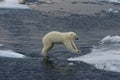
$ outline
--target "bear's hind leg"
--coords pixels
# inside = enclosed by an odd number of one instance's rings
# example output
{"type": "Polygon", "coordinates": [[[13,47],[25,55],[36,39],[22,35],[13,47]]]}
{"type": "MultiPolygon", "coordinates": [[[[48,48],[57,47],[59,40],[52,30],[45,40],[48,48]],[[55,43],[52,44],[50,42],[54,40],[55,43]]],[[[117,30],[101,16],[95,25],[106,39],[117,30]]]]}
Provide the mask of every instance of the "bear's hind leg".
{"type": "Polygon", "coordinates": [[[53,44],[51,43],[48,44],[46,43],[43,44],[42,52],[43,53],[41,53],[43,57],[47,57],[48,52],[53,46],[53,44]]]}

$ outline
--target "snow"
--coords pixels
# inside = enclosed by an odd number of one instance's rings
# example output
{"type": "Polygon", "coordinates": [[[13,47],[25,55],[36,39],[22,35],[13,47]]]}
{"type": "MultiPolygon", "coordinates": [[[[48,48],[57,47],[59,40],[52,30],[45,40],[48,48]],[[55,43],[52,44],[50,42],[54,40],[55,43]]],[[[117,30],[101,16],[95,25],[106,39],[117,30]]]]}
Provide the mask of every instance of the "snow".
{"type": "Polygon", "coordinates": [[[6,0],[1,2],[0,3],[0,8],[13,8],[17,9],[15,8],[22,9],[29,9],[29,7],[27,5],[19,4],[19,1],[17,0],[6,0]]]}
{"type": "Polygon", "coordinates": [[[90,53],[85,55],[73,58],[70,58],[67,60],[72,61],[80,61],[90,64],[94,65],[95,67],[99,69],[103,69],[109,71],[120,72],[120,43],[119,45],[120,40],[120,36],[111,36],[109,35],[107,36],[100,41],[103,43],[97,46],[94,46],[94,47],[90,53]],[[109,44],[107,43],[110,42],[109,44]]]}
{"type": "Polygon", "coordinates": [[[0,57],[4,57],[13,58],[25,58],[25,55],[23,55],[19,53],[17,53],[11,50],[0,50],[0,57]]]}
{"type": "Polygon", "coordinates": [[[2,44],[0,44],[0,47],[5,46],[2,44]]]}
{"type": "Polygon", "coordinates": [[[120,3],[120,0],[109,0],[109,2],[111,2],[120,3]]]}
{"type": "Polygon", "coordinates": [[[103,43],[120,43],[120,36],[111,36],[109,35],[107,36],[100,41],[103,43]]]}
{"type": "Polygon", "coordinates": [[[5,44],[0,44],[0,57],[13,58],[26,58],[26,56],[22,54],[15,52],[11,50],[7,49],[6,48],[4,45],[5,44]]]}
{"type": "Polygon", "coordinates": [[[98,1],[102,1],[114,3],[120,3],[120,0],[96,0],[98,1]]]}

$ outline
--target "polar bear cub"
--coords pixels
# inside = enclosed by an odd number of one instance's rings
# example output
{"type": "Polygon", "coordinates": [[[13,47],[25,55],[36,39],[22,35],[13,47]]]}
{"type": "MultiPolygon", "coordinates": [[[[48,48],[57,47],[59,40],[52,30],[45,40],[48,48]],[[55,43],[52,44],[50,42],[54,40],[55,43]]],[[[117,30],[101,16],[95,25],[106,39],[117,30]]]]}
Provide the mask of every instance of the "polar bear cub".
{"type": "Polygon", "coordinates": [[[43,37],[42,41],[43,45],[43,47],[41,52],[42,54],[42,56],[46,57],[48,53],[48,51],[52,48],[54,44],[64,44],[68,50],[70,50],[72,52],[79,53],[80,52],[78,48],[76,46],[74,42],[74,40],[78,40],[77,34],[73,32],[63,32],[53,31],[48,33],[43,37]]]}

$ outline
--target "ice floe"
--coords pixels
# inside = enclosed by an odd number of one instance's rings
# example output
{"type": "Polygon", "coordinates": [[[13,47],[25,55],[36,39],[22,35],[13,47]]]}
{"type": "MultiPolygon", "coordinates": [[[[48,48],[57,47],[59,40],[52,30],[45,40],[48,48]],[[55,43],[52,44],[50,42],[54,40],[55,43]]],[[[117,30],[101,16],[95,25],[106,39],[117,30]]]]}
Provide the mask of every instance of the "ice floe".
{"type": "Polygon", "coordinates": [[[19,4],[19,1],[17,0],[7,0],[0,2],[0,8],[8,8],[21,9],[29,9],[29,7],[28,6],[23,4],[19,4]]]}
{"type": "Polygon", "coordinates": [[[120,36],[111,36],[109,35],[107,36],[100,41],[103,43],[96,46],[94,46],[91,52],[85,55],[77,57],[67,59],[70,61],[80,61],[90,64],[94,65],[95,67],[99,69],[103,69],[109,71],[111,71],[120,72],[120,43],[119,45],[120,40],[120,36]]]}

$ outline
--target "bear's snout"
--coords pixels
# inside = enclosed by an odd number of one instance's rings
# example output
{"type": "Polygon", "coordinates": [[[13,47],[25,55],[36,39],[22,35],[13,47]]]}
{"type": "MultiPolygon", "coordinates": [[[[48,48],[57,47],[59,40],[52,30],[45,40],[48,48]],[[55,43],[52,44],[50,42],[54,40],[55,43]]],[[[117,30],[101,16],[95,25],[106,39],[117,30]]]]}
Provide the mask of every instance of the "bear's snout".
{"type": "Polygon", "coordinates": [[[76,37],[75,40],[78,40],[80,38],[76,37]]]}

